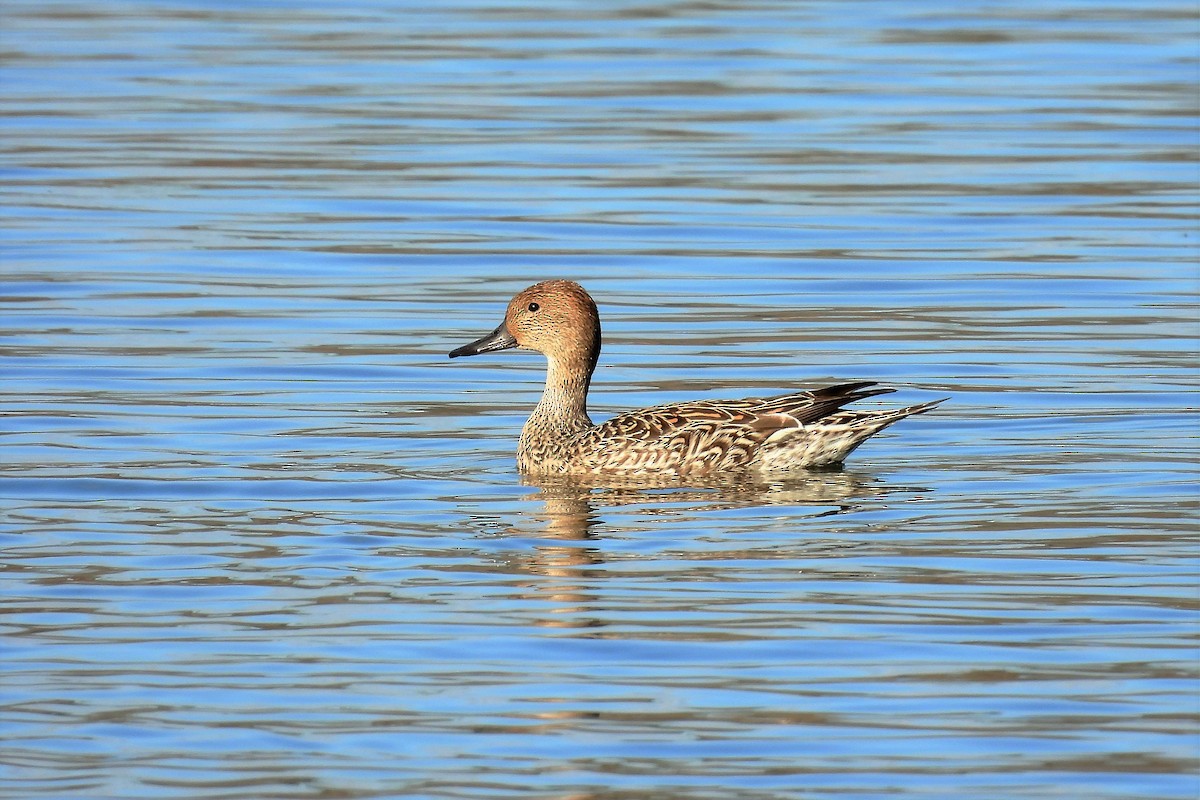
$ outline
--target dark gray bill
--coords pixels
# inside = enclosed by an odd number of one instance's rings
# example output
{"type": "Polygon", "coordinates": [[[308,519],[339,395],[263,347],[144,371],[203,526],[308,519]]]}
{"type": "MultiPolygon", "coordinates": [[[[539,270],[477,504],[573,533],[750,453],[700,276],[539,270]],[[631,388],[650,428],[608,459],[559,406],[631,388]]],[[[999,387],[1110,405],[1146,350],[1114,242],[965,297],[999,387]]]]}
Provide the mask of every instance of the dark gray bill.
{"type": "Polygon", "coordinates": [[[471,343],[458,348],[449,353],[450,358],[474,355],[516,347],[517,342],[503,322],[494,331],[471,343]]]}

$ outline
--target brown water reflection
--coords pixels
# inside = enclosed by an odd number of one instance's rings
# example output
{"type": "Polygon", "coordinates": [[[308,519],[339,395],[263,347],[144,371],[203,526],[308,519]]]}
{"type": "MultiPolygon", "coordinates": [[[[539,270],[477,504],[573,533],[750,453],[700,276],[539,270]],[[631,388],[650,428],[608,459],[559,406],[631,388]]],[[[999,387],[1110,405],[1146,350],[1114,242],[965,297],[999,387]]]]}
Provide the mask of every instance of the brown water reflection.
{"type": "Polygon", "coordinates": [[[591,538],[590,530],[600,522],[604,510],[633,505],[648,506],[651,513],[689,515],[715,510],[772,506],[813,506],[813,512],[803,516],[818,517],[846,512],[852,509],[856,500],[878,499],[889,492],[912,492],[923,491],[907,487],[886,487],[876,478],[865,473],[829,470],[809,472],[770,480],[754,475],[736,475],[708,480],[667,476],[647,476],[625,477],[609,475],[549,476],[521,475],[521,485],[537,487],[539,491],[526,499],[542,501],[544,509],[545,534],[549,537],[578,540],[591,538]]]}
{"type": "MultiPolygon", "coordinates": [[[[518,528],[509,528],[509,535],[538,537],[529,554],[509,567],[538,576],[520,596],[550,603],[546,616],[534,621],[539,626],[588,630],[589,636],[605,626],[601,592],[596,590],[596,582],[604,580],[605,550],[602,533],[596,533],[608,513],[636,508],[644,520],[671,517],[703,526],[704,514],[733,509],[766,509],[774,506],[788,508],[789,518],[812,520],[853,511],[858,504],[878,500],[892,493],[909,495],[913,500],[929,490],[888,485],[867,473],[829,470],[767,480],[752,474],[703,479],[666,476],[627,477],[608,475],[521,476],[521,484],[539,489],[524,499],[540,504],[518,528]],[[555,540],[573,544],[556,545],[555,540]]],[[[725,546],[713,557],[723,560],[762,557],[761,550],[725,546]]],[[[728,634],[713,632],[701,638],[713,641],[729,640],[728,634]]]]}

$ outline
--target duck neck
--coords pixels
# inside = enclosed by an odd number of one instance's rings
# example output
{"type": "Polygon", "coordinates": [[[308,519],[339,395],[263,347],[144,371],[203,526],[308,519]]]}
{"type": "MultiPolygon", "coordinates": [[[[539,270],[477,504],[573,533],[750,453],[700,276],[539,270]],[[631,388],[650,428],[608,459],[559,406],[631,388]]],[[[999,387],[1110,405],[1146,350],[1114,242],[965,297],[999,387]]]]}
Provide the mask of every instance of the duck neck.
{"type": "Polygon", "coordinates": [[[529,435],[535,432],[542,434],[559,434],[572,433],[592,426],[586,407],[587,396],[594,362],[565,362],[561,358],[549,357],[546,383],[541,399],[525,426],[523,435],[529,435]]]}

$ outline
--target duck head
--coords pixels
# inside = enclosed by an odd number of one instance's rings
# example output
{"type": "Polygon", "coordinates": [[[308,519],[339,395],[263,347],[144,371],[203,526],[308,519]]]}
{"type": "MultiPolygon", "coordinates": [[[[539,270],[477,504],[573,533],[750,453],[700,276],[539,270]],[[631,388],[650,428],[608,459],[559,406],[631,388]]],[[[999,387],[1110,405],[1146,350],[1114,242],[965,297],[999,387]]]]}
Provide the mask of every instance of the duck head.
{"type": "Polygon", "coordinates": [[[569,372],[578,371],[590,378],[598,357],[601,341],[599,315],[593,299],[578,283],[566,280],[549,280],[532,285],[516,295],[509,303],[503,322],[492,332],[475,341],[451,351],[449,357],[469,356],[513,348],[532,350],[545,354],[553,367],[559,367],[569,372]]]}

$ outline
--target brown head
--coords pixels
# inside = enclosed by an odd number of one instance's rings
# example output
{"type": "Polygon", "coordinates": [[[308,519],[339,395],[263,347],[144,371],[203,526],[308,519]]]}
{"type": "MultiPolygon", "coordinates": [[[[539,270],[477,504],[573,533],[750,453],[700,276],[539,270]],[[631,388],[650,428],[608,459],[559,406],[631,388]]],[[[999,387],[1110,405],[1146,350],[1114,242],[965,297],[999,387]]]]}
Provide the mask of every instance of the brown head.
{"type": "Polygon", "coordinates": [[[503,323],[491,333],[450,353],[450,357],[466,356],[518,347],[544,353],[553,366],[572,371],[580,364],[585,368],[588,382],[596,364],[601,344],[599,315],[594,301],[578,283],[566,280],[547,280],[529,287],[516,295],[509,303],[503,323]]]}

